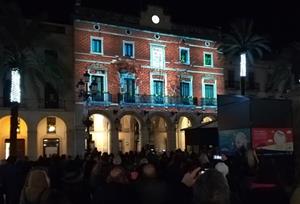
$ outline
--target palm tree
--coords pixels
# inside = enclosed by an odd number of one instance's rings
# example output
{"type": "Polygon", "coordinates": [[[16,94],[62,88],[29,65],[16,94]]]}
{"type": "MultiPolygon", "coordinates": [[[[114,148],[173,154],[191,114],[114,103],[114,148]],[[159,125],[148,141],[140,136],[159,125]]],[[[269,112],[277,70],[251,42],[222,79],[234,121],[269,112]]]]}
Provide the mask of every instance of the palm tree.
{"type": "MultiPolygon", "coordinates": [[[[66,69],[59,66],[59,62],[52,63],[52,61],[45,57],[44,53],[41,53],[41,43],[47,42],[47,38],[43,34],[40,29],[41,21],[37,19],[26,20],[22,15],[21,11],[16,4],[12,3],[8,4],[0,3],[0,57],[0,78],[8,77],[13,69],[19,71],[21,77],[20,84],[21,82],[22,91],[26,94],[28,89],[33,89],[38,99],[40,99],[40,90],[39,86],[48,83],[55,85],[59,85],[64,79],[66,69]]],[[[16,152],[18,115],[18,103],[11,103],[11,120],[10,143],[10,155],[16,156],[16,152]]]]}
{"type": "Polygon", "coordinates": [[[247,71],[246,68],[246,62],[253,63],[255,58],[263,56],[264,51],[271,51],[268,40],[262,36],[259,35],[253,32],[253,22],[251,21],[249,22],[244,20],[240,20],[235,23],[231,24],[229,32],[223,34],[220,46],[219,47],[219,51],[223,52],[226,57],[230,58],[234,58],[240,56],[240,60],[241,67],[240,65],[241,88],[241,95],[245,95],[245,79],[247,71]]]}

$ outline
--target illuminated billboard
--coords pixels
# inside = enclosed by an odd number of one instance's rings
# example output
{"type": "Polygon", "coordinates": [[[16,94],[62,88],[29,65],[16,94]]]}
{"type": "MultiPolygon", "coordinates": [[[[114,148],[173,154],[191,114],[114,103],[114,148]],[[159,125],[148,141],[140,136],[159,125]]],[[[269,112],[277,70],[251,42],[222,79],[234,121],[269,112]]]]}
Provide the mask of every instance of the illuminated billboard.
{"type": "Polygon", "coordinates": [[[253,128],[252,131],[252,147],[258,150],[273,151],[277,151],[292,152],[293,150],[293,133],[291,128],[253,128]]]}
{"type": "Polygon", "coordinates": [[[234,154],[237,150],[243,147],[247,150],[250,146],[250,141],[251,143],[250,136],[250,129],[246,128],[243,129],[239,129],[225,130],[219,131],[219,143],[220,151],[223,153],[230,155],[234,154]]]}

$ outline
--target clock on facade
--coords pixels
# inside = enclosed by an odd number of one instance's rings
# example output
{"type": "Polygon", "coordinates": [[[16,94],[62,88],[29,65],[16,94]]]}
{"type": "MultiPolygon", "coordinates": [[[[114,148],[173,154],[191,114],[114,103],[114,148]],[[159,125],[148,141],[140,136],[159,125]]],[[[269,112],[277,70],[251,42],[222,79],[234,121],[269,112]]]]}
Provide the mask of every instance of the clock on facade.
{"type": "Polygon", "coordinates": [[[158,24],[160,22],[160,18],[156,15],[153,15],[152,17],[152,21],[154,24],[158,24]]]}

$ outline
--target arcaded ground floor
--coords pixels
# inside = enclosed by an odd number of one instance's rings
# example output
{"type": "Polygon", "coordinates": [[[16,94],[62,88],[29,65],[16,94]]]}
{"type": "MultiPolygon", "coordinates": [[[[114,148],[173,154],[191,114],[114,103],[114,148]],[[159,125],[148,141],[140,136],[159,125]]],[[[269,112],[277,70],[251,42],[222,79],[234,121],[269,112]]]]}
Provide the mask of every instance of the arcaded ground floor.
{"type": "MultiPolygon", "coordinates": [[[[112,109],[102,110],[90,107],[87,111],[84,106],[78,106],[74,112],[24,111],[20,110],[19,116],[18,139],[18,155],[29,156],[30,159],[34,159],[42,155],[49,156],[54,154],[77,155],[83,155],[87,145],[87,128],[82,121],[88,117],[93,122],[89,129],[92,139],[91,146],[99,151],[111,153],[135,151],[139,151],[146,145],[150,146],[158,152],[177,149],[179,148],[183,150],[186,148],[185,141],[185,135],[183,129],[192,126],[198,125],[202,122],[212,120],[217,116],[213,113],[202,113],[191,111],[178,111],[159,110],[121,109],[112,109]]],[[[8,157],[10,143],[9,139],[10,131],[10,115],[8,111],[0,111],[0,159],[4,159],[8,157]]]]}

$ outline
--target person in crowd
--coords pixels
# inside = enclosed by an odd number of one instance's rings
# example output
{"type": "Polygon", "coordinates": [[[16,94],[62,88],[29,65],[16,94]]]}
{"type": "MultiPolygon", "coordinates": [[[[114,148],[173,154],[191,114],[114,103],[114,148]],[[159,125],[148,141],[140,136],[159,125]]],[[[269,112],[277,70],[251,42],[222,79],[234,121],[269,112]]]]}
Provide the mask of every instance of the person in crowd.
{"type": "Polygon", "coordinates": [[[219,162],[215,165],[215,169],[219,171],[221,174],[222,172],[222,174],[226,179],[227,174],[228,176],[229,170],[229,169],[227,165],[223,162],[219,162]]]}
{"type": "Polygon", "coordinates": [[[169,197],[167,196],[169,195],[168,190],[166,183],[158,178],[157,172],[155,166],[152,164],[147,164],[143,166],[142,173],[142,177],[135,187],[135,191],[137,194],[138,199],[139,203],[144,204],[154,204],[152,203],[159,204],[165,204],[167,201],[169,197]]]}
{"type": "Polygon", "coordinates": [[[126,171],[123,167],[119,166],[114,166],[116,167],[113,167],[108,176],[106,182],[106,184],[102,186],[99,186],[95,191],[93,195],[92,204],[112,204],[129,203],[133,203],[134,199],[133,198],[132,188],[130,188],[129,183],[129,181],[127,177],[126,171]]]}
{"type": "Polygon", "coordinates": [[[20,200],[20,204],[44,204],[46,201],[50,192],[50,180],[45,169],[34,169],[29,172],[29,173],[21,194],[20,200]]]}
{"type": "Polygon", "coordinates": [[[293,192],[291,197],[290,200],[290,204],[299,204],[300,202],[300,184],[298,184],[298,185],[293,192]]]}
{"type": "Polygon", "coordinates": [[[209,169],[199,176],[197,180],[195,182],[193,186],[193,198],[194,204],[230,204],[230,190],[227,182],[225,178],[222,173],[221,173],[215,169],[209,169]]]}
{"type": "Polygon", "coordinates": [[[78,165],[75,161],[68,161],[68,163],[65,168],[62,179],[61,178],[62,184],[62,189],[70,203],[73,204],[83,204],[81,203],[89,204],[90,202],[90,196],[89,191],[88,184],[87,180],[84,179],[84,173],[82,167],[78,165]]]}

